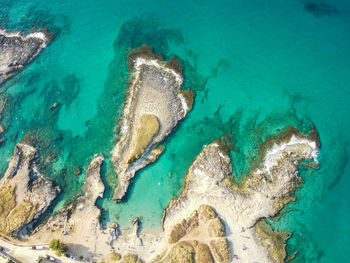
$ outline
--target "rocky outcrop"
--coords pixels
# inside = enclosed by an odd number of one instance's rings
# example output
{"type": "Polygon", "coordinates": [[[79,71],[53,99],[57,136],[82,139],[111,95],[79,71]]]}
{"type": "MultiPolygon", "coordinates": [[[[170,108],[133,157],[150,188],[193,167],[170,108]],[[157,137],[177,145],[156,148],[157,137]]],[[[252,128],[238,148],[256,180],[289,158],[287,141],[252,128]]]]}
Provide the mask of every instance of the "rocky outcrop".
{"type": "Polygon", "coordinates": [[[50,180],[42,176],[38,171],[35,164],[36,154],[36,149],[29,145],[21,142],[16,145],[6,173],[0,181],[0,232],[5,235],[15,234],[13,235],[20,237],[22,228],[27,224],[39,218],[47,209],[59,193],[59,188],[54,186],[50,180]]]}
{"type": "Polygon", "coordinates": [[[171,250],[167,256],[164,260],[160,261],[162,263],[175,263],[179,262],[184,263],[192,263],[194,260],[194,249],[192,245],[188,242],[184,241],[182,241],[173,246],[171,250]]]}
{"type": "Polygon", "coordinates": [[[194,262],[199,263],[214,263],[214,260],[212,254],[208,245],[202,243],[194,242],[194,262]]]}
{"type": "Polygon", "coordinates": [[[0,29],[0,85],[8,79],[13,76],[21,70],[29,63],[47,46],[50,41],[51,37],[45,30],[32,33],[24,36],[22,32],[6,32],[0,29]]]}
{"type": "Polygon", "coordinates": [[[227,263],[232,259],[231,250],[227,244],[225,227],[221,220],[217,215],[213,207],[205,205],[201,205],[197,210],[193,211],[191,215],[186,219],[182,219],[180,223],[175,224],[170,231],[168,239],[168,246],[165,247],[165,251],[162,251],[154,261],[156,262],[169,263],[184,263],[188,262],[205,263],[214,262],[227,263]]]}
{"type": "Polygon", "coordinates": [[[151,48],[144,46],[139,49],[132,51],[129,57],[129,66],[133,73],[133,78],[129,87],[125,105],[120,123],[120,129],[121,133],[115,146],[113,152],[113,160],[116,171],[118,175],[118,184],[114,194],[114,199],[120,201],[124,196],[128,188],[130,179],[134,177],[136,171],[144,167],[151,162],[155,161],[162,151],[158,146],[164,139],[168,135],[172,132],[180,120],[184,118],[191,108],[193,103],[193,92],[181,90],[183,79],[180,65],[173,60],[165,63],[160,55],[154,55],[151,48]]]}
{"type": "Polygon", "coordinates": [[[230,262],[232,257],[231,256],[230,249],[227,242],[227,239],[223,238],[219,238],[210,241],[210,248],[212,252],[214,258],[217,263],[226,263],[230,262]]]}

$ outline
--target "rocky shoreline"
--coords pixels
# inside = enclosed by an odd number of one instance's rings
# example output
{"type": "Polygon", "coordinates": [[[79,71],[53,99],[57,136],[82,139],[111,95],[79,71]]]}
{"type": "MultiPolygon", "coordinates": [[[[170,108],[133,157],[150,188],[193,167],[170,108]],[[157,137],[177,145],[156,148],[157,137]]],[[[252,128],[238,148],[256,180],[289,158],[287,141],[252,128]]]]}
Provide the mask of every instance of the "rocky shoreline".
{"type": "Polygon", "coordinates": [[[0,29],[0,85],[10,78],[17,74],[20,71],[28,64],[37,56],[38,56],[43,49],[45,49],[50,42],[52,37],[46,30],[43,30],[24,35],[24,33],[20,31],[12,32],[6,32],[0,29]]]}
{"type": "MultiPolygon", "coordinates": [[[[273,230],[264,219],[276,216],[287,203],[293,200],[293,193],[300,183],[297,168],[301,161],[313,159],[316,163],[319,146],[318,138],[314,133],[309,136],[303,136],[294,129],[290,129],[288,133],[265,142],[261,147],[264,154],[261,158],[261,164],[251,171],[250,175],[239,185],[231,183],[232,163],[227,149],[222,141],[217,140],[205,147],[190,166],[182,189],[178,197],[173,199],[164,211],[162,220],[163,230],[159,235],[144,233],[140,228],[140,222],[138,218],[131,222],[132,226],[130,230],[120,230],[117,224],[109,225],[108,229],[103,229],[99,221],[100,211],[95,205],[97,198],[102,197],[105,189],[100,177],[101,165],[103,161],[103,155],[95,155],[88,168],[83,187],[85,194],[53,216],[44,224],[38,227],[28,238],[27,244],[46,244],[56,237],[68,246],[69,253],[93,262],[122,262],[200,263],[253,262],[266,263],[284,262],[286,258],[286,241],[292,233],[273,230]]],[[[19,144],[17,151],[26,154],[15,154],[8,167],[15,167],[19,171],[26,167],[30,167],[31,158],[35,155],[35,151],[31,146],[19,144]],[[21,165],[17,165],[18,159],[22,160],[21,165]]],[[[6,178],[13,174],[14,168],[9,168],[6,178]]]]}
{"type": "Polygon", "coordinates": [[[192,107],[194,93],[189,90],[181,90],[183,79],[181,71],[181,67],[173,58],[168,62],[163,61],[161,55],[154,55],[151,48],[147,46],[142,46],[141,48],[131,51],[129,57],[129,67],[132,73],[132,80],[128,90],[127,96],[119,126],[121,133],[113,150],[113,161],[118,177],[118,185],[113,196],[116,201],[120,201],[124,196],[127,191],[130,181],[134,176],[136,172],[157,159],[163,149],[159,145],[174,129],[178,125],[179,121],[185,117],[192,107]]]}

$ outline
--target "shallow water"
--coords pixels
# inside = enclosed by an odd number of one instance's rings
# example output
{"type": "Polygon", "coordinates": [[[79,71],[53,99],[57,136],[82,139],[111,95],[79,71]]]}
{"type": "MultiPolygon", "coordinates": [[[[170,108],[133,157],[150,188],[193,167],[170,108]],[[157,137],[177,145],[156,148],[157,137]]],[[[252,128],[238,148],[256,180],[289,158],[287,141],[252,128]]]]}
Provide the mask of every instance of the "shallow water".
{"type": "Polygon", "coordinates": [[[0,26],[9,30],[27,30],[46,27],[55,34],[54,41],[31,65],[0,88],[9,103],[2,121],[6,128],[6,142],[0,147],[1,171],[5,170],[15,144],[26,135],[35,142],[46,165],[41,168],[43,173],[62,186],[64,191],[56,210],[80,191],[85,175],[74,175],[75,167],[82,167],[83,173],[95,153],[103,153],[107,159],[103,171],[104,180],[108,186],[106,198],[97,202],[105,210],[105,223],[116,221],[127,228],[134,217],[141,216],[144,230],[159,231],[162,210],[173,196],[179,192],[187,169],[203,146],[223,135],[228,135],[237,151],[231,151],[234,167],[234,178],[238,181],[246,174],[260,144],[266,137],[289,125],[307,130],[312,122],[319,132],[322,145],[319,159],[320,167],[315,171],[299,169],[306,183],[296,192],[297,200],[273,226],[295,232],[288,242],[288,253],[300,250],[293,262],[346,262],[350,238],[350,197],[347,190],[350,180],[349,154],[350,126],[350,73],[350,1],[220,1],[102,1],[22,1],[0,0],[0,26]],[[127,201],[117,205],[113,204],[108,194],[117,182],[109,159],[115,136],[114,129],[121,113],[128,76],[125,60],[128,49],[137,47],[146,43],[166,57],[176,54],[183,62],[186,86],[195,89],[197,96],[193,110],[170,137],[165,140],[166,150],[157,162],[139,172],[135,178],[127,197],[127,201]],[[61,106],[52,112],[47,109],[57,100],[61,106]]]}

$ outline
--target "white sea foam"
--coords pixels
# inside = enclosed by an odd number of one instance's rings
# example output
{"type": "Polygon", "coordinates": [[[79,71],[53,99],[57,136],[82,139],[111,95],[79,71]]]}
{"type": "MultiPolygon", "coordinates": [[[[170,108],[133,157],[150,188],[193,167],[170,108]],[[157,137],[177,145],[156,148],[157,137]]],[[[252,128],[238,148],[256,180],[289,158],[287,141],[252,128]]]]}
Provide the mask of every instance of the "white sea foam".
{"type": "Polygon", "coordinates": [[[35,152],[36,150],[34,147],[25,143],[20,143],[22,142],[18,143],[18,147],[19,146],[23,147],[23,149],[29,152],[35,152]]]}
{"type": "Polygon", "coordinates": [[[179,96],[182,106],[182,108],[184,109],[184,113],[186,116],[186,114],[190,109],[188,105],[184,96],[180,93],[179,92],[178,98],[179,96]]]}
{"type": "MultiPolygon", "coordinates": [[[[219,144],[216,142],[215,142],[210,145],[214,147],[219,147],[219,144]]],[[[208,145],[205,145],[206,148],[208,145]]]]}
{"type": "Polygon", "coordinates": [[[317,161],[318,153],[318,149],[317,145],[315,141],[313,141],[293,135],[288,142],[286,142],[279,144],[274,144],[274,146],[269,150],[267,152],[264,159],[264,166],[263,171],[267,174],[272,167],[277,165],[277,161],[281,158],[282,158],[282,154],[283,150],[287,149],[287,147],[290,147],[294,145],[298,145],[305,144],[309,146],[304,148],[304,153],[310,158],[308,159],[313,159],[316,163],[317,161]]]}
{"type": "MultiPolygon", "coordinates": [[[[140,69],[141,65],[148,65],[153,66],[173,75],[174,76],[177,83],[181,86],[183,82],[183,77],[175,71],[171,69],[164,66],[164,62],[161,62],[155,59],[148,59],[141,57],[137,57],[134,61],[134,66],[136,69],[136,78],[138,78],[140,73],[140,69]]],[[[184,111],[184,115],[185,115],[189,112],[190,108],[187,103],[185,98],[180,92],[178,96],[181,102],[182,107],[184,111]]]]}
{"type": "Polygon", "coordinates": [[[23,39],[21,40],[26,40],[32,38],[36,39],[40,39],[42,43],[40,47],[45,48],[47,45],[49,41],[49,40],[45,34],[43,32],[39,31],[30,33],[24,36],[22,32],[20,31],[7,32],[4,30],[0,29],[0,34],[5,36],[8,37],[17,37],[23,39]]]}
{"type": "Polygon", "coordinates": [[[96,154],[94,156],[94,160],[103,161],[104,161],[104,157],[100,155],[96,154]]]}
{"type": "MultiPolygon", "coordinates": [[[[218,151],[219,156],[223,159],[228,163],[232,162],[231,161],[230,158],[226,157],[228,156],[226,155],[220,151],[218,151]]],[[[221,146],[216,142],[214,142],[209,145],[211,147],[215,147],[217,148],[221,146]]],[[[208,148],[208,145],[204,145],[203,147],[203,151],[207,146],[208,148]]]]}
{"type": "Polygon", "coordinates": [[[166,72],[171,74],[174,75],[175,79],[179,84],[180,85],[182,85],[183,81],[183,77],[175,71],[172,69],[168,68],[161,64],[164,64],[155,59],[146,59],[141,57],[137,57],[134,61],[134,63],[135,67],[138,71],[141,65],[150,65],[155,67],[160,68],[166,72]]]}
{"type": "Polygon", "coordinates": [[[224,159],[227,163],[230,163],[230,159],[221,152],[219,150],[219,156],[224,159]]]}

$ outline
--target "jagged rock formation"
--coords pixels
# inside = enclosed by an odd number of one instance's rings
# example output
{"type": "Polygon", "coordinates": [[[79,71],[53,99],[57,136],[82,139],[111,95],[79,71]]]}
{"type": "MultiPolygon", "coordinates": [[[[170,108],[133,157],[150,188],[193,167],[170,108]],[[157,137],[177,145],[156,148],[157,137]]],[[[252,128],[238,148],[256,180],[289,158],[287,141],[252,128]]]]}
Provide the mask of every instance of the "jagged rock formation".
{"type": "Polygon", "coordinates": [[[35,148],[27,144],[20,142],[15,146],[14,151],[7,170],[5,174],[0,181],[0,233],[7,235],[14,235],[20,237],[24,229],[25,225],[39,218],[46,210],[59,193],[59,188],[53,186],[52,182],[38,173],[35,162],[36,152],[35,148]]]}
{"type": "Polygon", "coordinates": [[[142,168],[151,162],[155,161],[162,151],[158,146],[164,139],[176,126],[181,119],[183,119],[191,108],[193,103],[193,92],[189,90],[181,90],[183,79],[180,65],[174,60],[165,63],[160,55],[154,55],[151,48],[144,46],[139,49],[132,51],[129,57],[129,66],[133,73],[133,78],[129,88],[127,97],[120,123],[121,135],[116,144],[113,151],[113,160],[118,177],[118,184],[114,194],[114,199],[120,201],[124,196],[128,188],[130,179],[134,176],[136,171],[142,168]]]}
{"type": "Polygon", "coordinates": [[[47,46],[51,39],[51,36],[45,30],[32,33],[25,36],[20,32],[6,32],[0,29],[0,85],[8,79],[13,76],[21,70],[29,63],[47,46]]]}

